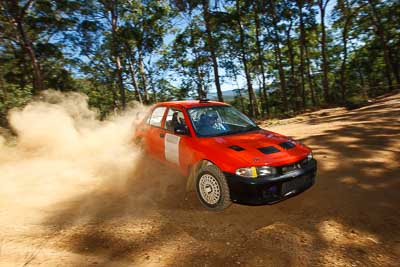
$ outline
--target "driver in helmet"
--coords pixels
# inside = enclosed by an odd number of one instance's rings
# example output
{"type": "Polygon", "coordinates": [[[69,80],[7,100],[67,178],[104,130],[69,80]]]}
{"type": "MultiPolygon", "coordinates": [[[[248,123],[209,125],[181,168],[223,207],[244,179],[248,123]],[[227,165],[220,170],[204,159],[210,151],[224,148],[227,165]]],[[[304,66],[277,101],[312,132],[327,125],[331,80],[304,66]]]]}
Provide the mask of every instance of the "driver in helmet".
{"type": "Polygon", "coordinates": [[[215,135],[223,132],[227,130],[226,129],[225,127],[219,119],[218,113],[215,111],[209,111],[206,113],[201,115],[200,120],[199,133],[203,135],[215,135]]]}

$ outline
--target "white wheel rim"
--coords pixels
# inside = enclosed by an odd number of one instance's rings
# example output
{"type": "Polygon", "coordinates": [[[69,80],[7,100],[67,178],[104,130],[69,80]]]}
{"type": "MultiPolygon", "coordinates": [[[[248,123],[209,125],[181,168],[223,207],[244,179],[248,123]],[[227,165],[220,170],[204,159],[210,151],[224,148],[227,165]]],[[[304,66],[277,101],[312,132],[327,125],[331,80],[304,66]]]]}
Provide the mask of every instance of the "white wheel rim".
{"type": "Polygon", "coordinates": [[[209,174],[205,174],[200,177],[199,184],[199,188],[200,194],[203,200],[208,204],[213,205],[217,203],[220,199],[221,194],[220,187],[216,178],[209,174]]]}

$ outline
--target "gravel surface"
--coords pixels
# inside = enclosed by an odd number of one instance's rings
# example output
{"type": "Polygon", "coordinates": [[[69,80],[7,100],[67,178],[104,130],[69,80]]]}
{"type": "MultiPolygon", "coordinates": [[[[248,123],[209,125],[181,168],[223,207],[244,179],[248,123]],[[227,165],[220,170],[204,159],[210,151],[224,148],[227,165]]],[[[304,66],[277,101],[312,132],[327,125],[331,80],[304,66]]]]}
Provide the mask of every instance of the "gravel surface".
{"type": "Polygon", "coordinates": [[[201,207],[194,193],[185,193],[185,178],[163,166],[138,155],[127,179],[119,179],[118,170],[107,173],[107,165],[90,169],[86,172],[76,171],[80,163],[88,164],[85,158],[76,158],[73,162],[53,157],[50,164],[44,156],[21,157],[11,160],[3,154],[0,160],[0,266],[222,266],[399,266],[400,253],[400,94],[376,100],[369,106],[350,111],[341,108],[322,110],[284,121],[267,129],[300,139],[314,150],[319,166],[316,184],[312,188],[297,196],[274,205],[256,206],[233,205],[224,212],[216,213],[207,211],[201,207]]]}

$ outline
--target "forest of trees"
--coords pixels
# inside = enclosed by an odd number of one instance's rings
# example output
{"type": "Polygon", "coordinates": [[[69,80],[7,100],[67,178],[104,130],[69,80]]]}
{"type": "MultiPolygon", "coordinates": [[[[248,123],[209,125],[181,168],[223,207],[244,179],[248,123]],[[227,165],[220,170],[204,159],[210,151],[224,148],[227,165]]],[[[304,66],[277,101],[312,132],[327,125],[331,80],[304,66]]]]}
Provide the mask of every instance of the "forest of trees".
{"type": "Polygon", "coordinates": [[[90,105],[99,109],[102,118],[111,112],[124,109],[129,101],[136,100],[148,104],[160,101],[205,97],[213,91],[219,101],[229,102],[253,118],[279,117],[290,116],[315,107],[356,104],[372,97],[400,88],[400,0],[381,1],[375,0],[299,0],[295,1],[199,0],[0,0],[0,125],[5,125],[7,110],[23,105],[42,90],[78,91],[88,95],[90,105]],[[224,98],[225,88],[235,91],[234,97],[224,98]]]}

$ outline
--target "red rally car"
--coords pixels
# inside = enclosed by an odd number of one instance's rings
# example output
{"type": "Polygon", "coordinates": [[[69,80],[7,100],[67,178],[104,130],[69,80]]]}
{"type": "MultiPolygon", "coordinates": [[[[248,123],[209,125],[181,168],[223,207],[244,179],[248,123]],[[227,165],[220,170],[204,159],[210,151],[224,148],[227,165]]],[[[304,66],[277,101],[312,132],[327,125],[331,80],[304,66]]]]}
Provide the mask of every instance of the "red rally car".
{"type": "Polygon", "coordinates": [[[252,205],[269,204],[280,201],[303,191],[314,184],[317,169],[317,165],[310,148],[285,136],[259,128],[251,119],[233,107],[224,103],[205,100],[198,101],[179,101],[157,103],[141,124],[137,126],[134,135],[135,141],[140,142],[149,155],[180,170],[182,174],[188,177],[187,184],[187,189],[196,191],[199,199],[206,208],[213,210],[221,210],[226,208],[233,202],[252,205]]]}

